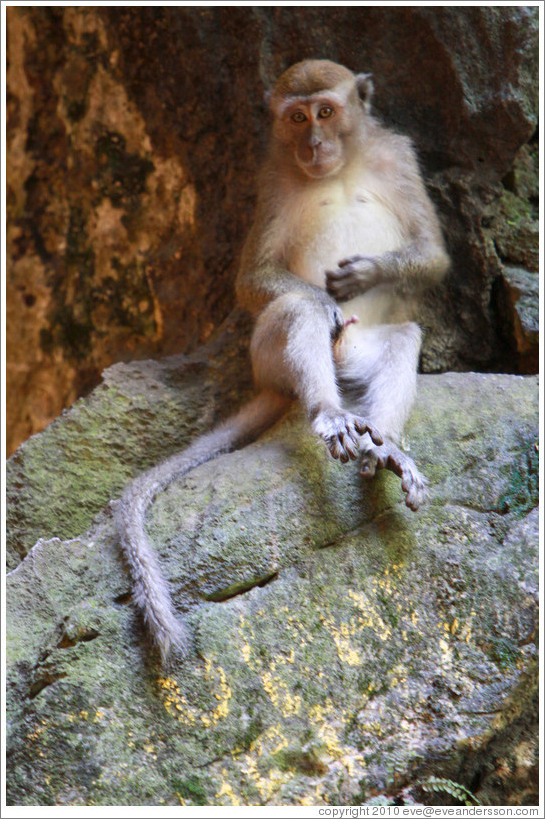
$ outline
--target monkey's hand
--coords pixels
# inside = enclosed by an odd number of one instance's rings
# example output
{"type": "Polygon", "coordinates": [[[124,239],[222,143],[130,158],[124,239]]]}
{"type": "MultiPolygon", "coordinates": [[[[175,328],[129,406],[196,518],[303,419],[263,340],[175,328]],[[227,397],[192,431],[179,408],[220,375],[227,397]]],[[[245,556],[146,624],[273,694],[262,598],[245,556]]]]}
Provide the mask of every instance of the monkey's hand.
{"type": "Polygon", "coordinates": [[[377,257],[356,255],[339,262],[338,268],[333,271],[326,271],[326,290],[338,301],[345,301],[363,293],[380,282],[381,276],[377,257]]]}
{"type": "Polygon", "coordinates": [[[315,433],[323,438],[332,456],[345,464],[349,459],[355,460],[358,456],[359,444],[359,437],[368,432],[375,444],[379,446],[383,443],[383,439],[379,432],[363,418],[339,408],[340,409],[323,409],[318,411],[312,423],[312,428],[315,433]]]}

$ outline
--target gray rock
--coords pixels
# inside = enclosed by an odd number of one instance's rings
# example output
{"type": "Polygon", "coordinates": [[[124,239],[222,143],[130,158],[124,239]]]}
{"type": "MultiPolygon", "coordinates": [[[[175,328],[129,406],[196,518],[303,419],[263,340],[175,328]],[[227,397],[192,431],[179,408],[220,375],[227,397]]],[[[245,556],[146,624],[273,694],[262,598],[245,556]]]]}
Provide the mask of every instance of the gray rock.
{"type": "Polygon", "coordinates": [[[520,268],[504,267],[503,276],[511,293],[518,320],[519,332],[527,346],[537,346],[539,334],[539,280],[537,274],[520,268]]]}
{"type": "Polygon", "coordinates": [[[431,773],[471,786],[483,804],[537,804],[536,654],[538,513],[536,378],[455,373],[421,376],[418,401],[407,430],[406,443],[430,480],[430,503],[416,515],[405,509],[398,479],[384,472],[362,486],[356,464],[338,465],[311,435],[297,408],[253,445],[197,469],[163,493],[150,510],[149,527],[178,606],[184,610],[195,639],[189,659],[161,671],[145,646],[140,622],[130,603],[130,583],[120,555],[107,497],[116,498],[127,478],[205,427],[237,401],[228,373],[233,351],[112,367],[101,387],[20,449],[9,474],[23,486],[11,491],[14,547],[7,581],[8,805],[350,805],[403,792],[413,794],[431,773]],[[492,774],[499,767],[516,775],[516,787],[492,774]]]}
{"type": "Polygon", "coordinates": [[[498,303],[500,312],[504,320],[504,334],[510,338],[510,345],[516,352],[519,370],[529,372],[539,371],[539,274],[519,267],[504,266],[499,280],[498,293],[498,303]]]}

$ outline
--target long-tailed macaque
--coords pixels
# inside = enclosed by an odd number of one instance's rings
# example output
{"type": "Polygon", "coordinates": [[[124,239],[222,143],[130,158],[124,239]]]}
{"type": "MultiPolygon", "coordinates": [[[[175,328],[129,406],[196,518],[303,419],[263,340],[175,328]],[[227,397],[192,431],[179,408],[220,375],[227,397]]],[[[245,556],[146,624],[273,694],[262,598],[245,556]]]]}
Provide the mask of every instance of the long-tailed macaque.
{"type": "Polygon", "coordinates": [[[420,290],[439,281],[449,265],[435,211],[426,193],[410,140],[383,127],[370,113],[371,77],[326,60],[307,60],[294,65],[281,76],[267,98],[272,116],[272,140],[259,182],[257,212],[243,251],[236,287],[239,302],[256,317],[250,351],[257,396],[237,414],[187,448],[136,479],[127,488],[118,506],[117,521],[134,585],[134,599],[164,660],[173,644],[186,651],[189,639],[185,626],[175,614],[169,593],[144,529],[146,511],[156,494],[195,466],[250,442],[279,418],[293,399],[299,399],[314,432],[324,441],[332,456],[344,463],[362,453],[361,474],[370,479],[380,467],[399,475],[407,506],[415,511],[426,497],[426,482],[411,458],[398,448],[403,428],[414,399],[421,332],[411,318],[412,302],[420,290]]]}

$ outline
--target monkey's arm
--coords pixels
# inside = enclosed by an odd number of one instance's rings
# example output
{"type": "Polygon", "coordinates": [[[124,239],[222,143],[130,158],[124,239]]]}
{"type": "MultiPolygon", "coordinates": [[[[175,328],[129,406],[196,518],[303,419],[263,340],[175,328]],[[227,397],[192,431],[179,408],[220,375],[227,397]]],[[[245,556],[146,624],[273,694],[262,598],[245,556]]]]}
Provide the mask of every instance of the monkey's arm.
{"type": "Polygon", "coordinates": [[[449,266],[449,260],[446,254],[438,248],[423,246],[421,242],[415,241],[398,250],[388,252],[379,256],[365,256],[357,255],[340,261],[336,271],[326,271],[327,291],[338,301],[345,301],[365,292],[379,284],[395,284],[400,290],[409,289],[413,292],[418,289],[423,289],[439,282],[449,266]]]}
{"type": "Polygon", "coordinates": [[[323,310],[330,326],[332,339],[337,340],[344,328],[344,318],[340,309],[333,298],[326,291],[307,282],[290,272],[277,256],[275,248],[277,238],[275,234],[279,227],[263,206],[257,209],[256,218],[244,246],[236,282],[236,293],[239,304],[254,315],[259,315],[269,303],[283,295],[291,293],[298,293],[311,299],[318,309],[323,310]]]}

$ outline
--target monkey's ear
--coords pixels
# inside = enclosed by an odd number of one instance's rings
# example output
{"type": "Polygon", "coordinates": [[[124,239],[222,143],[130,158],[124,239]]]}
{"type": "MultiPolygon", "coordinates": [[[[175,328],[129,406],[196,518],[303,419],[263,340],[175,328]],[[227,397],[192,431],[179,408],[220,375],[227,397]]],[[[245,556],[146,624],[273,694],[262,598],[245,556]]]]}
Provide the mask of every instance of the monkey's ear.
{"type": "Polygon", "coordinates": [[[371,74],[360,73],[356,75],[355,79],[356,83],[356,87],[366,113],[369,112],[371,105],[371,101],[374,91],[374,87],[371,74]]]}

